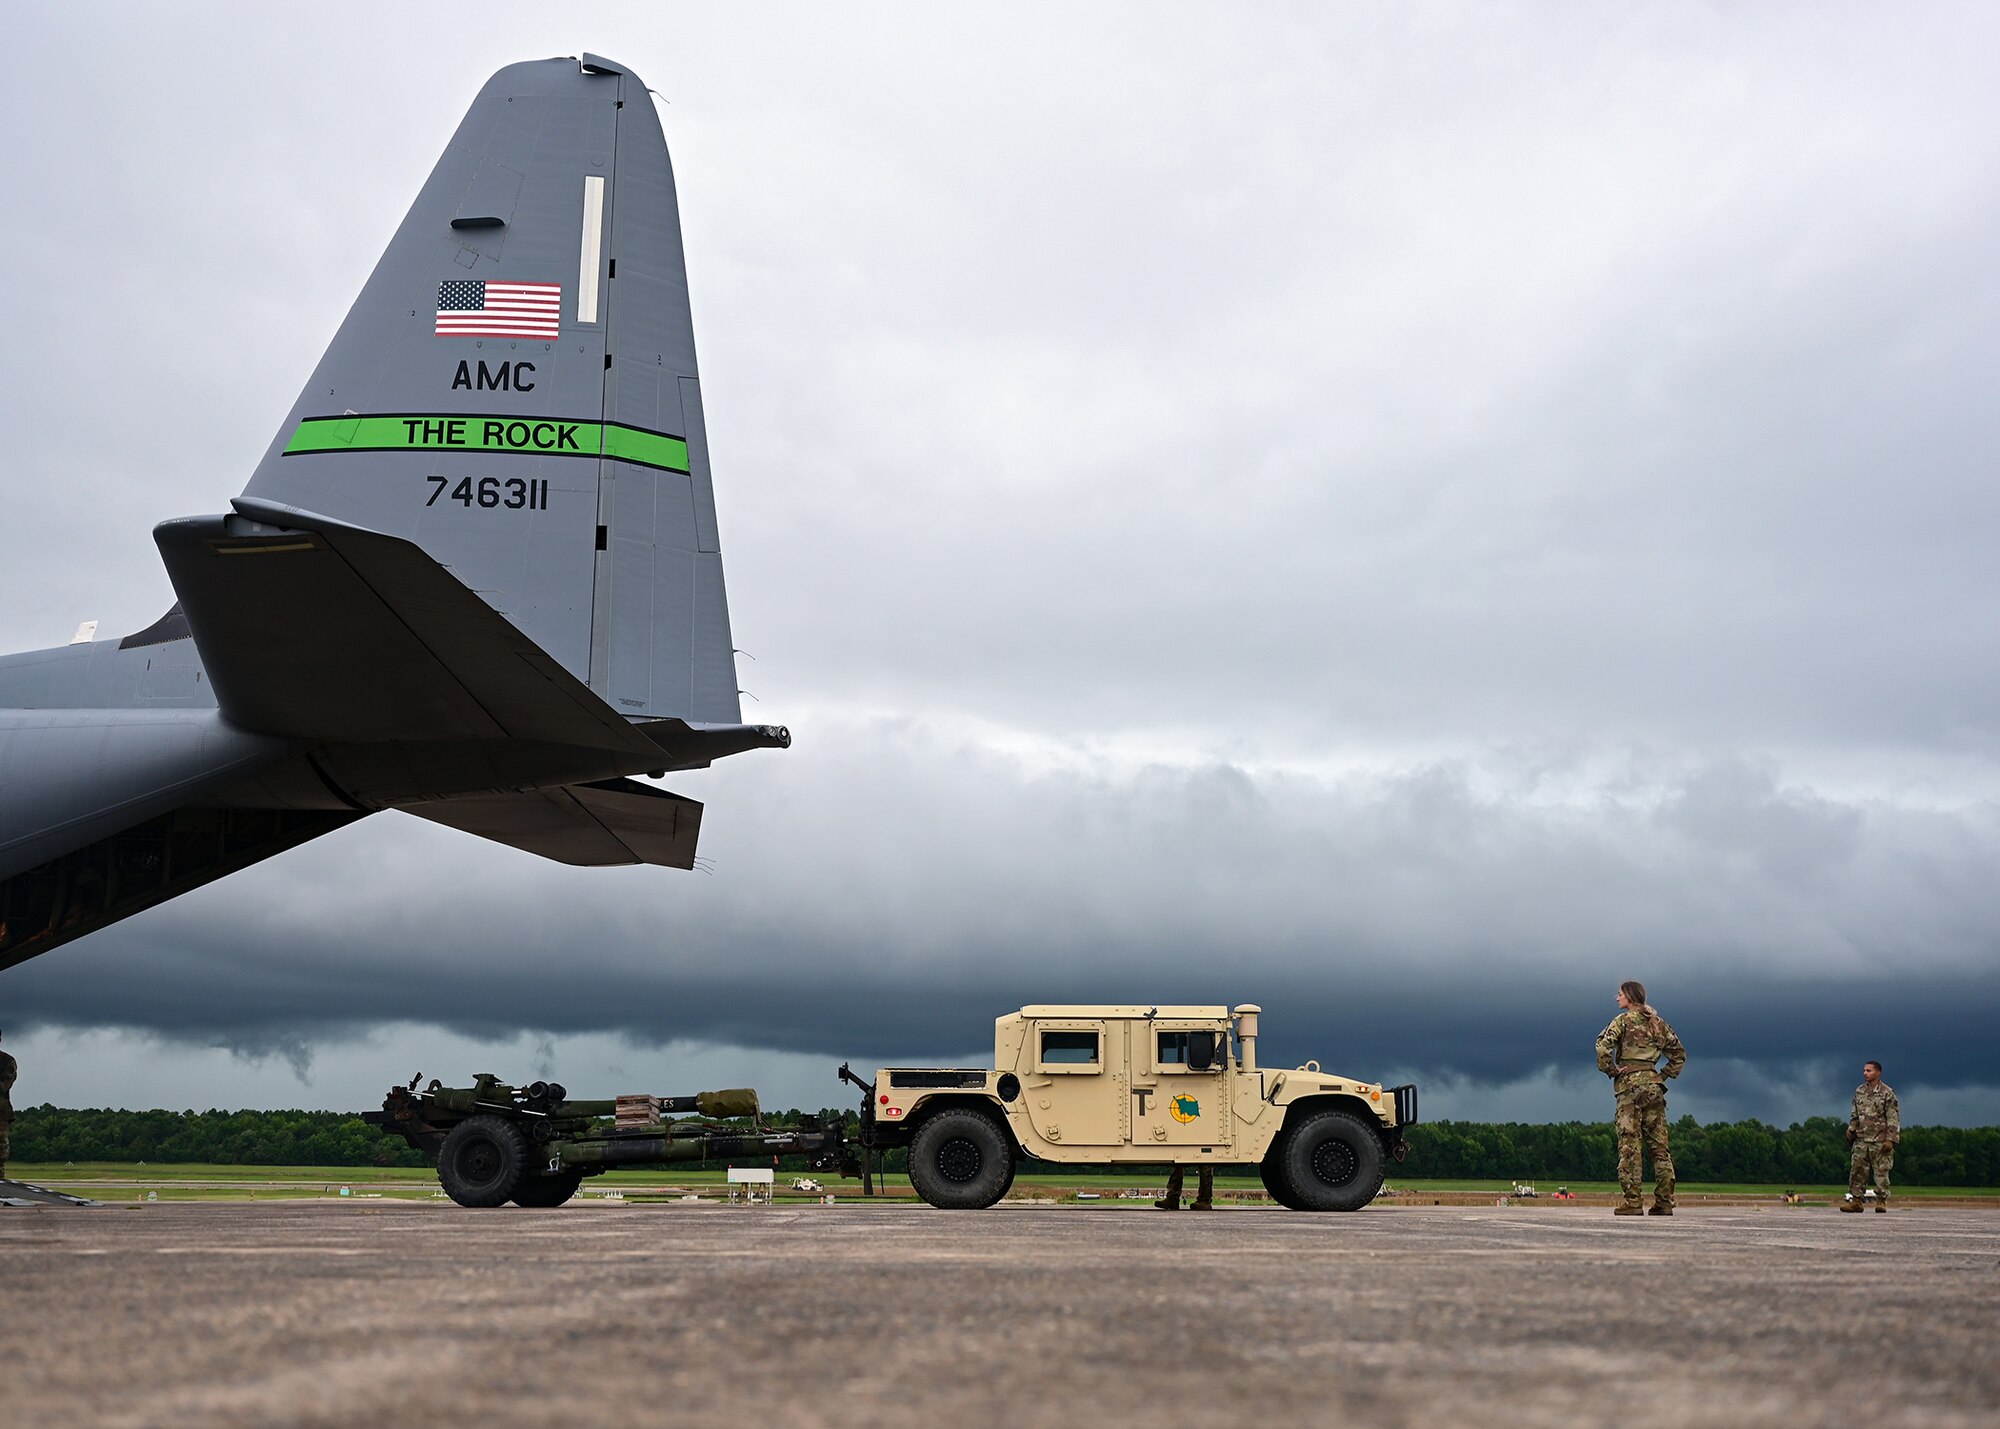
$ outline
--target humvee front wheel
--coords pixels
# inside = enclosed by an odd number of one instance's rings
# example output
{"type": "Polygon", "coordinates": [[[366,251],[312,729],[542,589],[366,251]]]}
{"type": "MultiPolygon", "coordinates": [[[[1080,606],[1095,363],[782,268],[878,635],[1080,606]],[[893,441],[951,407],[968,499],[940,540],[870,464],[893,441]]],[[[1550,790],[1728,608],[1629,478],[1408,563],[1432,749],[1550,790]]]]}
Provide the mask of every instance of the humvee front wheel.
{"type": "Polygon", "coordinates": [[[1330,1110],[1308,1115],[1285,1134],[1277,1147],[1273,1173],[1299,1209],[1315,1211],[1351,1211],[1363,1208],[1378,1195],[1384,1176],[1384,1156],[1380,1138],[1353,1113],[1330,1110]]]}
{"type": "Polygon", "coordinates": [[[1284,1144],[1280,1143],[1279,1152],[1274,1152],[1259,1164],[1259,1174],[1266,1191],[1276,1203],[1285,1208],[1293,1210],[1305,1209],[1292,1195],[1285,1183],[1282,1168],[1278,1163],[1278,1156],[1284,1144]]]}
{"type": "Polygon", "coordinates": [[[1014,1153],[1009,1137],[991,1117],[970,1109],[945,1110],[926,1121],[913,1136],[909,1152],[909,1177],[920,1197],[931,1206],[952,1209],[978,1209],[991,1206],[1003,1196],[1014,1178],[1014,1153]]]}
{"type": "Polygon", "coordinates": [[[582,1171],[570,1170],[553,1175],[535,1176],[524,1176],[515,1189],[512,1199],[515,1205],[527,1208],[549,1208],[565,1204],[576,1192],[582,1179],[582,1171]]]}
{"type": "Polygon", "coordinates": [[[511,1199],[522,1181],[528,1158],[527,1140],[517,1126],[494,1116],[474,1116],[456,1126],[446,1138],[438,1159],[439,1178],[446,1193],[459,1205],[475,1208],[497,1207],[511,1199]]]}

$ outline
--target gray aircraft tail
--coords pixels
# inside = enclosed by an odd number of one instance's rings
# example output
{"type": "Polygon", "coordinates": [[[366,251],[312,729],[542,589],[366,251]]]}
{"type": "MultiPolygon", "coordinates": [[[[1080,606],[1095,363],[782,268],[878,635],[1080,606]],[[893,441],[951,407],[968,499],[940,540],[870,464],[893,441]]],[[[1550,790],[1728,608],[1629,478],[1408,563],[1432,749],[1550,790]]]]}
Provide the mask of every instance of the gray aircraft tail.
{"type": "Polygon", "coordinates": [[[564,863],[693,865],[702,805],[629,778],[697,767],[746,749],[789,745],[785,728],[741,724],[672,169],[650,94],[623,66],[589,56],[508,66],[482,89],[231,513],[162,523],[154,534],[180,603],[146,632],[0,660],[0,969],[370,815],[394,808],[564,863]]]}
{"type": "Polygon", "coordinates": [[[673,175],[660,123],[645,85],[621,65],[588,56],[517,64],[500,71],[481,90],[242,495],[238,513],[275,526],[317,529],[331,523],[406,539],[444,567],[621,716],[734,726],[740,714],[673,175]]]}

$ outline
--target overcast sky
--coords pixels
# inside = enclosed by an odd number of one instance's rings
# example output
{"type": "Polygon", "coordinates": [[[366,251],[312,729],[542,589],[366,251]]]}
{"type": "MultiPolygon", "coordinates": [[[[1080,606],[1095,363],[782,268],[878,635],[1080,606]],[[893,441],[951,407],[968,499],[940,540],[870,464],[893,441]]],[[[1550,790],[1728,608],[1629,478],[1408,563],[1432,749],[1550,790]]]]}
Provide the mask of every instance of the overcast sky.
{"type": "Polygon", "coordinates": [[[1842,1114],[1863,1057],[1884,1059],[1911,1122],[2000,1123],[2000,665],[1999,483],[2000,107],[1990,84],[2000,13],[1978,5],[1546,6],[560,7],[11,7],[0,21],[1,261],[0,649],[140,629],[173,600],[149,533],[162,518],[221,510],[242,485],[479,85],[505,62],[589,50],[622,60],[658,91],[679,187],[728,579],[747,718],[787,722],[797,742],[667,781],[703,801],[706,872],[567,869],[400,815],[384,814],[0,975],[0,1015],[26,1104],[364,1107],[408,1075],[556,1075],[589,1094],[756,1082],[775,1105],[841,1102],[836,1062],[988,1058],[992,1017],[1030,1000],[1258,1001],[1268,1055],[1423,1084],[1427,1117],[1609,1117],[1590,1049],[1621,978],[1640,977],[1691,1049],[1674,1107],[1706,1118],[1842,1114]]]}

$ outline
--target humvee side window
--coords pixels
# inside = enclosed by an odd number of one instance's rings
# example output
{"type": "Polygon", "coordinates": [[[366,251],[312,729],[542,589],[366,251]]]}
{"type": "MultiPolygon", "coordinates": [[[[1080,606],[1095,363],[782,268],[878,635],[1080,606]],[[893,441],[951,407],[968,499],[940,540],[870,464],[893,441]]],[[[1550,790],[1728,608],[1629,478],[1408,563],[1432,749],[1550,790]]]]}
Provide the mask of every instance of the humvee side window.
{"type": "Polygon", "coordinates": [[[1094,1065],[1099,1061],[1099,1034],[1095,1031],[1078,1031],[1046,1030],[1041,1033],[1041,1062],[1045,1064],[1094,1065]]]}
{"type": "Polygon", "coordinates": [[[1213,1070],[1217,1062],[1217,1037],[1212,1030],[1158,1031],[1156,1065],[1162,1068],[1182,1069],[1199,1072],[1213,1070]]]}

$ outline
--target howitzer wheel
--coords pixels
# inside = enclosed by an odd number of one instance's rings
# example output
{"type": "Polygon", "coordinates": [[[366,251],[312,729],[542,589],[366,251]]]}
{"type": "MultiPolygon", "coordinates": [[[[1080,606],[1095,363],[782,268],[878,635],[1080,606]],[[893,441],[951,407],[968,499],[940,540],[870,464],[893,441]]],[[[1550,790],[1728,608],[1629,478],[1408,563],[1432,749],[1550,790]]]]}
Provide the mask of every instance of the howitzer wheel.
{"type": "Polygon", "coordinates": [[[494,1116],[475,1116],[457,1125],[446,1138],[438,1160],[439,1178],[446,1193],[460,1205],[475,1208],[497,1207],[512,1199],[523,1180],[528,1161],[528,1141],[518,1126],[494,1116]]]}
{"type": "Polygon", "coordinates": [[[969,1109],[950,1109],[928,1119],[913,1137],[909,1152],[909,1177],[921,1198],[932,1206],[951,1209],[978,1209],[991,1206],[1005,1194],[1014,1177],[1014,1150],[1009,1136],[990,1116],[969,1109]]]}
{"type": "Polygon", "coordinates": [[[512,1199],[515,1205],[527,1208],[548,1208],[562,1205],[573,1197],[583,1178],[581,1171],[573,1170],[550,1175],[524,1177],[515,1189],[512,1199]]]}
{"type": "Polygon", "coordinates": [[[1380,1137],[1358,1117],[1345,1111],[1327,1110],[1306,1117],[1283,1134],[1273,1150],[1273,1172],[1297,1204],[1294,1208],[1313,1211],[1354,1211],[1367,1206],[1379,1192],[1384,1176],[1384,1153],[1380,1137]]]}

